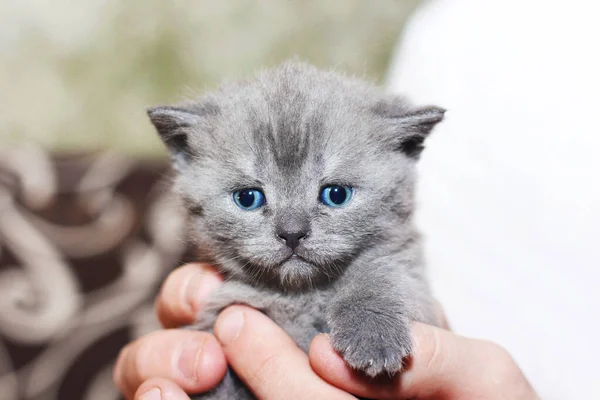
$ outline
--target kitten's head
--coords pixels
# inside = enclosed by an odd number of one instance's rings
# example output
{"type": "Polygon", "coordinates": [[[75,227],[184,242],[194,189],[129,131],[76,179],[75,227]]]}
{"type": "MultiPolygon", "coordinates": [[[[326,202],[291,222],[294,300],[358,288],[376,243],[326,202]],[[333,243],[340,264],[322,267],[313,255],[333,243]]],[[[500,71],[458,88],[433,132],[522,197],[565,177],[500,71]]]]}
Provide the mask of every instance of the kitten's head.
{"type": "Polygon", "coordinates": [[[409,219],[412,209],[415,163],[423,146],[423,140],[443,117],[445,111],[436,107],[412,108],[402,99],[385,95],[369,84],[330,72],[324,72],[304,64],[289,61],[276,69],[264,71],[250,80],[226,85],[194,102],[175,106],[161,106],[149,109],[148,114],[171,153],[177,174],[175,187],[189,206],[194,238],[230,274],[242,279],[274,285],[286,290],[298,290],[336,278],[346,263],[376,241],[400,239],[403,231],[411,231],[409,219]]]}

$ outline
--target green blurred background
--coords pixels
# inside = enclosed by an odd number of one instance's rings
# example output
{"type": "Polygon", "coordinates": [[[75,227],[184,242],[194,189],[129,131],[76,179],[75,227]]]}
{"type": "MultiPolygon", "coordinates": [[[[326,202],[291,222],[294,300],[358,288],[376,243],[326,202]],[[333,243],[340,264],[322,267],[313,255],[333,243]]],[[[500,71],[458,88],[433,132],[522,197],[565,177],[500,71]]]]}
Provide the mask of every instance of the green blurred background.
{"type": "Polygon", "coordinates": [[[244,76],[261,67],[273,65],[294,55],[325,68],[334,68],[381,82],[405,21],[419,2],[414,0],[399,1],[329,0],[292,1],[92,0],[77,2],[66,0],[0,0],[0,148],[10,146],[17,142],[34,142],[54,151],[65,152],[111,148],[135,155],[163,154],[163,150],[146,119],[144,108],[152,104],[177,101],[213,87],[221,80],[244,76]]]}

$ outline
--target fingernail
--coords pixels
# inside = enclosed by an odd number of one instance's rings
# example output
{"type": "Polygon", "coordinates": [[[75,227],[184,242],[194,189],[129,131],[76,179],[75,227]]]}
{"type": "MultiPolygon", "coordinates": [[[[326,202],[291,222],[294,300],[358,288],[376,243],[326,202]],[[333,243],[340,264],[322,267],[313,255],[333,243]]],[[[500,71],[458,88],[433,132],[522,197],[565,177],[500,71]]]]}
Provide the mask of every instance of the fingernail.
{"type": "Polygon", "coordinates": [[[160,389],[156,388],[152,388],[141,396],[140,400],[161,400],[161,398],[162,398],[160,389]]]}
{"type": "Polygon", "coordinates": [[[181,374],[187,379],[194,381],[196,381],[197,377],[198,364],[203,354],[203,342],[193,341],[185,342],[180,348],[177,357],[176,365],[181,374]]]}
{"type": "Polygon", "coordinates": [[[243,327],[244,321],[244,315],[242,310],[237,308],[233,309],[225,310],[220,316],[215,327],[215,333],[218,339],[222,344],[226,345],[230,343],[238,337],[243,327]]]}
{"type": "Polygon", "coordinates": [[[190,277],[185,285],[184,291],[185,301],[192,309],[193,311],[197,311],[201,309],[201,307],[206,299],[221,283],[220,279],[213,274],[208,272],[197,272],[190,277]]]}

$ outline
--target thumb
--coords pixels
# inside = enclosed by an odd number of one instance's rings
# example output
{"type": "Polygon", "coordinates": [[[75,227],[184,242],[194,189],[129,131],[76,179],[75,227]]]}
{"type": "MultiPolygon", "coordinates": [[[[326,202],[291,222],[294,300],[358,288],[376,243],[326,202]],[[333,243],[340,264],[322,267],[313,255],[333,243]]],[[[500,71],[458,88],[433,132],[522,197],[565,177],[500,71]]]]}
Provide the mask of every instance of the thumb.
{"type": "Polygon", "coordinates": [[[499,393],[506,392],[506,388],[499,387],[494,389],[504,371],[513,370],[520,371],[508,353],[495,343],[463,337],[446,330],[418,323],[413,326],[414,353],[407,369],[396,380],[395,398],[413,398],[427,398],[433,396],[445,396],[451,398],[471,398],[475,399],[488,398],[495,390],[499,393]]]}
{"type": "Polygon", "coordinates": [[[510,392],[505,385],[512,385],[512,381],[518,380],[513,399],[529,399],[537,397],[525,397],[521,396],[525,389],[533,392],[511,357],[499,346],[489,342],[465,338],[442,329],[415,322],[412,331],[414,349],[412,357],[404,368],[402,373],[392,378],[382,377],[371,379],[351,369],[331,346],[326,335],[320,335],[313,340],[309,353],[312,368],[323,378],[335,386],[362,397],[386,399],[466,398],[471,399],[494,398],[495,395],[510,392]]]}

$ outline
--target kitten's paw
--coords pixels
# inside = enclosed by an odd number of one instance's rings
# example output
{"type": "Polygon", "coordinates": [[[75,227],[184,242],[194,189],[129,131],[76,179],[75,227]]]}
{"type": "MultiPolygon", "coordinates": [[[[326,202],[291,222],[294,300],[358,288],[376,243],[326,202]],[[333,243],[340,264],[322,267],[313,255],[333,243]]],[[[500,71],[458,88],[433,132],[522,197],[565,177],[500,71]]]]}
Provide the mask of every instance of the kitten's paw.
{"type": "Polygon", "coordinates": [[[353,316],[346,314],[341,318],[331,321],[331,337],[332,345],[352,368],[363,372],[369,376],[374,377],[386,373],[391,376],[398,372],[402,369],[402,363],[404,358],[412,353],[412,346],[408,318],[393,316],[365,311],[353,316]]]}

